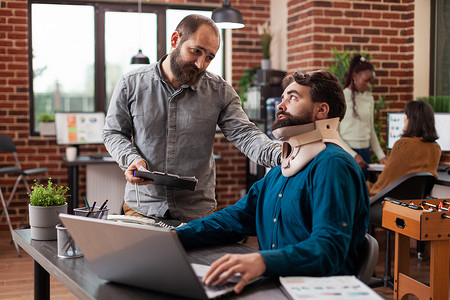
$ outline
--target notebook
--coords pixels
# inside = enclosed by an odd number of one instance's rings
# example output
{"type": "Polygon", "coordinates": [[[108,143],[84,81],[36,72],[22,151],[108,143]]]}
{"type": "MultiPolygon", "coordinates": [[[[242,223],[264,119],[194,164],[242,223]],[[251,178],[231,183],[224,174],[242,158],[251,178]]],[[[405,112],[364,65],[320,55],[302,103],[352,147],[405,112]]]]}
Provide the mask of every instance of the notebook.
{"type": "Polygon", "coordinates": [[[203,284],[201,279],[208,266],[189,263],[186,253],[176,234],[169,229],[137,224],[111,221],[64,214],[60,214],[59,217],[88,261],[93,272],[99,277],[106,280],[180,296],[198,299],[211,299],[232,292],[235,284],[240,280],[239,276],[232,277],[229,282],[217,287],[208,287],[203,284]]]}

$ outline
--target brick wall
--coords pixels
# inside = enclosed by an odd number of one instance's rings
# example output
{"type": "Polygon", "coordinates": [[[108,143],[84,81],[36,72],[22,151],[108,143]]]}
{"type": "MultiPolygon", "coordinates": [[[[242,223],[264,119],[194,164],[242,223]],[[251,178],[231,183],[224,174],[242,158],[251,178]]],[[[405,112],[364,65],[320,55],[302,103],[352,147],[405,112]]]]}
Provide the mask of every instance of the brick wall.
{"type": "Polygon", "coordinates": [[[332,48],[341,51],[345,49],[364,51],[369,53],[373,58],[372,63],[377,67],[377,83],[374,88],[374,95],[386,95],[386,100],[397,102],[395,107],[403,107],[404,102],[412,99],[413,80],[413,61],[414,49],[413,45],[414,11],[414,1],[404,1],[396,0],[383,2],[377,1],[289,1],[288,39],[289,43],[288,47],[289,57],[288,70],[305,69],[311,70],[329,65],[332,48]]]}
{"type": "MultiPolygon", "coordinates": [[[[67,171],[60,158],[65,155],[65,147],[56,145],[54,138],[30,137],[29,132],[30,109],[28,83],[28,37],[27,0],[2,0],[0,10],[0,134],[8,134],[13,138],[17,145],[20,160],[24,168],[49,167],[48,175],[55,183],[67,185],[67,171]]],[[[247,27],[232,32],[233,56],[233,83],[236,84],[244,70],[259,65],[261,57],[259,44],[256,32],[256,24],[262,24],[269,16],[270,0],[234,0],[231,5],[243,12],[244,20],[247,27]]],[[[216,140],[215,152],[224,158],[217,163],[217,196],[220,208],[232,203],[241,197],[241,190],[245,188],[245,157],[231,144],[219,134],[216,140]]],[[[20,224],[25,215],[29,201],[23,184],[19,184],[19,189],[8,210],[15,229],[20,224]]],[[[178,0],[152,1],[145,2],[173,2],[197,5],[221,5],[222,0],[178,0]]],[[[16,177],[0,176],[0,183],[4,196],[8,199],[16,177]]],[[[80,146],[82,154],[90,154],[106,152],[103,146],[80,146]]],[[[85,194],[85,167],[80,167],[80,200],[85,194]]],[[[11,165],[12,156],[0,154],[0,167],[11,165]]],[[[4,217],[0,223],[0,230],[8,230],[4,217]]]]}
{"type": "Polygon", "coordinates": [[[377,82],[374,87],[374,96],[386,95],[386,100],[395,102],[392,107],[401,109],[406,101],[412,100],[413,78],[413,53],[414,1],[388,1],[384,2],[376,1],[308,1],[289,1],[288,38],[288,67],[290,71],[298,69],[307,70],[322,68],[329,65],[332,49],[336,49],[341,52],[346,49],[364,51],[369,53],[374,58],[371,62],[375,65],[377,72],[377,82]]]}

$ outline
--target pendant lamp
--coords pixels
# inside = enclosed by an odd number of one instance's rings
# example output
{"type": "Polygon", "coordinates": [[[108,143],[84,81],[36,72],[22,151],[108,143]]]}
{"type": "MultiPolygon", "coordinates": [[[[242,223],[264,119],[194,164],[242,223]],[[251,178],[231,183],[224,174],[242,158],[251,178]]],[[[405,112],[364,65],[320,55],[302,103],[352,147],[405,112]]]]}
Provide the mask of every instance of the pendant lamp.
{"type": "Polygon", "coordinates": [[[243,19],[242,15],[240,11],[236,9],[231,7],[231,4],[229,0],[224,0],[222,7],[214,10],[212,14],[212,18],[216,24],[218,28],[225,29],[236,29],[244,27],[243,19]]]}
{"type": "MultiPolygon", "coordinates": [[[[150,64],[150,61],[148,57],[143,54],[141,49],[139,49],[137,54],[131,58],[131,64],[150,64]]],[[[141,0],[139,0],[138,3],[139,24],[139,43],[141,43],[141,0]]],[[[140,45],[139,48],[141,48],[140,45]]]]}
{"type": "Polygon", "coordinates": [[[141,49],[139,49],[137,54],[131,58],[131,64],[150,64],[149,58],[143,54],[141,49]]]}

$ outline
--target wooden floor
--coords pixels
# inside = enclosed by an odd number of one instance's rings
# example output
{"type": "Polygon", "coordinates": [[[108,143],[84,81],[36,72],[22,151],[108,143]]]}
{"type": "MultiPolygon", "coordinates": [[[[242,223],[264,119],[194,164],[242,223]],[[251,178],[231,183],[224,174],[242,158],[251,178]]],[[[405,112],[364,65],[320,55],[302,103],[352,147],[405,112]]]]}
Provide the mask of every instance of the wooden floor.
{"type": "MultiPolygon", "coordinates": [[[[18,257],[14,247],[11,243],[11,238],[9,232],[2,231],[0,234],[0,299],[11,299],[18,300],[33,299],[33,260],[25,251],[21,251],[22,257],[18,257]]],[[[417,259],[417,255],[413,246],[410,254],[411,259],[410,268],[411,275],[416,279],[423,282],[428,282],[429,274],[429,259],[425,259],[422,263],[417,259]]],[[[78,299],[56,280],[51,277],[51,299],[65,300],[78,299]]],[[[385,238],[384,231],[377,231],[375,235],[380,245],[380,256],[376,270],[376,275],[381,276],[384,271],[384,260],[385,238]]],[[[382,287],[374,288],[375,291],[386,299],[392,299],[393,295],[393,289],[382,287]]],[[[247,242],[248,246],[255,248],[257,247],[257,240],[250,238],[247,242]]],[[[418,299],[415,297],[410,297],[410,299],[418,299]]]]}

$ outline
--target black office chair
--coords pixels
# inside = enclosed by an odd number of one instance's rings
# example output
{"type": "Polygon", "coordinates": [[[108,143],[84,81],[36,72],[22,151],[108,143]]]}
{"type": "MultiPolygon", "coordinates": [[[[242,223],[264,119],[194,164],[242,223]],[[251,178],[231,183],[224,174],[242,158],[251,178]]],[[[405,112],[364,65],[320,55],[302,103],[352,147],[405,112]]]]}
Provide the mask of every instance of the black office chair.
{"type": "Polygon", "coordinates": [[[362,254],[361,262],[358,269],[356,277],[367,285],[369,283],[373,274],[377,263],[379,252],[379,246],[377,240],[372,236],[368,233],[366,233],[363,247],[362,254]]]}
{"type": "MultiPolygon", "coordinates": [[[[414,172],[406,175],[398,179],[386,187],[373,197],[370,200],[370,226],[369,228],[372,235],[374,227],[381,227],[382,221],[382,203],[384,199],[388,197],[400,200],[424,199],[429,196],[434,185],[435,179],[432,173],[426,172],[414,172]]],[[[368,286],[375,287],[381,286],[394,288],[393,287],[391,272],[391,256],[390,249],[391,245],[390,238],[390,230],[387,230],[386,240],[385,267],[384,276],[381,278],[373,278],[368,286]]]]}
{"type": "MultiPolygon", "coordinates": [[[[10,136],[6,135],[0,135],[0,153],[11,153],[14,159],[15,166],[11,166],[5,167],[0,168],[0,175],[17,176],[17,178],[6,203],[3,194],[3,192],[0,185],[0,199],[3,207],[3,211],[0,217],[0,222],[3,218],[3,215],[5,215],[12,236],[13,230],[11,222],[8,211],[8,207],[12,200],[21,180],[24,184],[28,193],[32,193],[31,192],[29,185],[27,181],[27,176],[32,175],[39,174],[38,182],[41,178],[42,174],[48,171],[48,168],[44,167],[45,168],[22,169],[17,153],[15,144],[10,136]]],[[[19,256],[21,256],[19,248],[15,241],[13,240],[14,245],[19,256]]]]}

